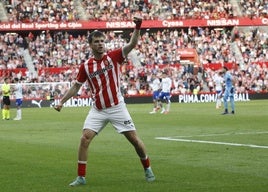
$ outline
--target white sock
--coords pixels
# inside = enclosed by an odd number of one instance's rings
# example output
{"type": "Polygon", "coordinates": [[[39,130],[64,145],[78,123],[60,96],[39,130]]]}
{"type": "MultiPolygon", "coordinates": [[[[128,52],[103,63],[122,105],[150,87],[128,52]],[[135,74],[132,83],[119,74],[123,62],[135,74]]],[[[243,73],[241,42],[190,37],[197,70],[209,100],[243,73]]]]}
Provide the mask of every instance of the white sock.
{"type": "Polygon", "coordinates": [[[21,119],[21,113],[22,115],[21,109],[18,109],[17,112],[17,118],[21,119]]]}

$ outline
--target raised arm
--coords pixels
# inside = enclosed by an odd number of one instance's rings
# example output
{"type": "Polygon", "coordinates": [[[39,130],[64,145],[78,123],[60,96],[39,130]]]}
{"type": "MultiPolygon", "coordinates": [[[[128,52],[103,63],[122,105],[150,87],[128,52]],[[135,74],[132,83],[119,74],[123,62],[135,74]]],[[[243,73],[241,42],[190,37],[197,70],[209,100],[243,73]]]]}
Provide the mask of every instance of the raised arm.
{"type": "Polygon", "coordinates": [[[130,40],[123,48],[123,53],[125,58],[131,50],[137,45],[138,40],[140,36],[140,30],[142,22],[142,18],[136,17],[134,17],[133,21],[136,25],[130,40]]]}

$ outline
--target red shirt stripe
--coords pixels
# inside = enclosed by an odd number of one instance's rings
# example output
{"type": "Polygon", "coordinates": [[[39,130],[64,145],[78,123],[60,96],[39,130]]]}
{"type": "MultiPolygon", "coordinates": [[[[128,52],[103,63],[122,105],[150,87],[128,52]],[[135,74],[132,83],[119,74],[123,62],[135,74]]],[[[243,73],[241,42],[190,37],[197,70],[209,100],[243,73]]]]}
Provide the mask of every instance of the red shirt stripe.
{"type": "Polygon", "coordinates": [[[98,109],[102,109],[110,107],[118,104],[123,99],[122,95],[120,91],[120,64],[122,64],[124,60],[123,54],[122,53],[122,49],[116,49],[116,50],[109,52],[100,60],[96,60],[93,58],[91,58],[81,65],[77,77],[77,82],[84,83],[87,79],[89,87],[92,93],[93,100],[95,101],[95,105],[98,109]]]}

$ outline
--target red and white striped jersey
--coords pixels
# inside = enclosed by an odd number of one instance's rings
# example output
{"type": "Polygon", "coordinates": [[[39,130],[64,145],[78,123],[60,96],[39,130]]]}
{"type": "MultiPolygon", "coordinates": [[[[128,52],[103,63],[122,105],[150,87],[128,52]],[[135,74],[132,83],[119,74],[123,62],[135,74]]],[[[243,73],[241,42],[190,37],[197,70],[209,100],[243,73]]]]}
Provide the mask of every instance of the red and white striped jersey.
{"type": "Polygon", "coordinates": [[[94,104],[96,108],[101,109],[108,108],[112,106],[116,105],[121,101],[123,101],[123,97],[120,91],[120,64],[122,64],[124,60],[122,49],[117,49],[112,51],[105,54],[101,60],[97,60],[93,58],[91,58],[81,65],[76,79],[78,83],[83,83],[87,80],[91,91],[94,104]]]}

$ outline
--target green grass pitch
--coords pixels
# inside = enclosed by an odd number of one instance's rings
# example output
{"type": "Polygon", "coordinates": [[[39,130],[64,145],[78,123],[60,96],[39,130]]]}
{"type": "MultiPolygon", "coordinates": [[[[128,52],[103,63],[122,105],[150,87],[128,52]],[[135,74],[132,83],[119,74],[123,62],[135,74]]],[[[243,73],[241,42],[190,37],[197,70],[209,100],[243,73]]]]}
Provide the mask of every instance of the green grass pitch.
{"type": "MultiPolygon", "coordinates": [[[[160,114],[149,114],[152,108],[152,104],[129,104],[128,109],[132,116],[139,134],[146,145],[156,178],[155,182],[149,184],[145,181],[142,167],[133,148],[122,135],[118,134],[110,124],[97,136],[90,146],[87,173],[87,185],[72,188],[67,185],[76,177],[77,149],[81,134],[81,128],[89,108],[65,108],[59,113],[50,108],[23,108],[23,121],[1,120],[0,129],[0,171],[1,191],[6,192],[106,192],[229,192],[266,192],[268,188],[268,109],[267,100],[257,100],[247,102],[236,102],[236,115],[220,115],[223,110],[217,110],[214,103],[200,103],[194,104],[172,103],[170,113],[166,115],[160,114]]],[[[14,117],[16,109],[12,109],[10,114],[14,117]]]]}

